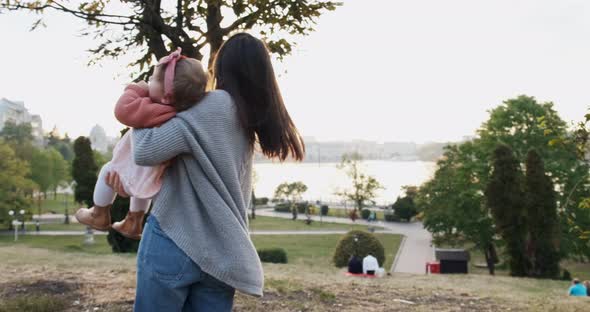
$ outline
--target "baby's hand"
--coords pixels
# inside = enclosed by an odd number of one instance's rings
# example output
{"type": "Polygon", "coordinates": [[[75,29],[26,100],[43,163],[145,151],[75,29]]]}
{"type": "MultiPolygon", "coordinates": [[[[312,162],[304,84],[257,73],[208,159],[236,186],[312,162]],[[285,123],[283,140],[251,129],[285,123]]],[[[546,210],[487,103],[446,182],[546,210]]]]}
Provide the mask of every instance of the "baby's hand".
{"type": "Polygon", "coordinates": [[[143,89],[148,90],[149,88],[148,84],[144,81],[143,80],[138,82],[135,84],[143,89]]]}

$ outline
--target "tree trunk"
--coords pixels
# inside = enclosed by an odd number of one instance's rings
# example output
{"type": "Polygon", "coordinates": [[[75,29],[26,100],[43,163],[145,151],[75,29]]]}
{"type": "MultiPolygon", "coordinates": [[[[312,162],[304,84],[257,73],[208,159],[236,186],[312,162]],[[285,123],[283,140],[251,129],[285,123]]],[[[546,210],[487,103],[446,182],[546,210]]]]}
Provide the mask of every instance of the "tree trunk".
{"type": "Polygon", "coordinates": [[[208,62],[208,68],[210,73],[212,73],[213,66],[213,62],[216,56],[216,55],[224,41],[223,36],[223,31],[220,24],[223,18],[221,12],[220,3],[213,1],[209,1],[207,8],[207,16],[206,20],[207,26],[207,39],[209,43],[210,49],[210,54],[208,62]]]}
{"type": "Polygon", "coordinates": [[[495,275],[495,256],[497,256],[493,244],[489,244],[485,249],[484,247],[484,252],[487,265],[489,272],[490,275],[495,275]]]}
{"type": "Polygon", "coordinates": [[[39,193],[38,196],[38,201],[37,199],[38,205],[38,215],[40,218],[41,214],[41,193],[39,193]]]}

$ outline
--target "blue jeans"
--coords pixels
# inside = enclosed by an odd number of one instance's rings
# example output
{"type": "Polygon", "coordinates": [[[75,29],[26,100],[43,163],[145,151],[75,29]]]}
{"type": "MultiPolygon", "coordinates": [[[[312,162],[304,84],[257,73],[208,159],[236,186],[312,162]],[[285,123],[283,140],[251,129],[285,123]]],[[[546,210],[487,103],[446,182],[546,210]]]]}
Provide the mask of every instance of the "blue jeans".
{"type": "Polygon", "coordinates": [[[137,284],[134,311],[141,312],[180,311],[184,312],[215,311],[232,311],[235,290],[231,287],[202,271],[199,266],[195,263],[163,232],[155,218],[150,216],[147,221],[139,249],[137,260],[137,284]]]}

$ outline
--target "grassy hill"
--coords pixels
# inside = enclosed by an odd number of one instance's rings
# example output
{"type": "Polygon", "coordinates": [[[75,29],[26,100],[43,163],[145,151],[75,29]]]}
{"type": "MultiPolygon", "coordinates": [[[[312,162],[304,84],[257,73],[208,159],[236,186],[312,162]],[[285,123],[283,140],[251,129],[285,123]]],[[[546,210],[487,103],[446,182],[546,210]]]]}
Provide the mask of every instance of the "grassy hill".
{"type": "MultiPolygon", "coordinates": [[[[346,277],[341,270],[327,266],[311,266],[304,262],[282,265],[264,264],[266,281],[264,298],[254,298],[238,294],[234,311],[467,311],[569,311],[586,311],[590,303],[589,298],[571,298],[565,295],[568,286],[567,282],[489,276],[476,274],[459,276],[437,275],[416,275],[396,274],[380,279],[369,279],[346,277]]],[[[83,311],[96,308],[100,311],[131,311],[135,290],[135,256],[68,251],[2,243],[0,247],[1,262],[0,271],[0,311],[83,311]]]]}

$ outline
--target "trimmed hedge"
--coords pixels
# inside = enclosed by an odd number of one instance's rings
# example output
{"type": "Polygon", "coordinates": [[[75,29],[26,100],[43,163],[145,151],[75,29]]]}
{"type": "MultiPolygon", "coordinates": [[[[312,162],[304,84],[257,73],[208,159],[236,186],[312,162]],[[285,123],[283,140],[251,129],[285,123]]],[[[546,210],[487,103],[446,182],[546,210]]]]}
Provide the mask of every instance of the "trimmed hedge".
{"type": "Polygon", "coordinates": [[[363,209],[361,212],[361,218],[365,220],[368,220],[371,213],[372,212],[368,209],[363,209]]]}
{"type": "Polygon", "coordinates": [[[270,200],[266,197],[262,197],[260,198],[256,198],[255,200],[255,204],[258,205],[267,205],[269,201],[270,200]]]}
{"type": "Polygon", "coordinates": [[[291,212],[291,205],[288,203],[280,203],[275,205],[274,210],[277,212],[284,212],[288,213],[291,212]]]}
{"type": "Polygon", "coordinates": [[[381,243],[373,234],[356,230],[354,230],[349,232],[339,241],[333,256],[333,262],[336,267],[346,267],[351,256],[354,255],[362,259],[370,254],[376,258],[381,267],[385,261],[385,253],[383,245],[381,243]]]}
{"type": "Polygon", "coordinates": [[[321,205],[321,215],[323,216],[327,216],[329,211],[329,209],[328,205],[321,205]]]}
{"type": "Polygon", "coordinates": [[[399,216],[396,215],[392,210],[393,209],[386,209],[384,213],[384,217],[385,221],[392,222],[399,222],[400,220],[399,216]]]}
{"type": "Polygon", "coordinates": [[[261,262],[278,263],[288,263],[287,254],[285,250],[281,248],[266,248],[268,249],[263,249],[257,250],[257,252],[261,261],[261,262]]]}

